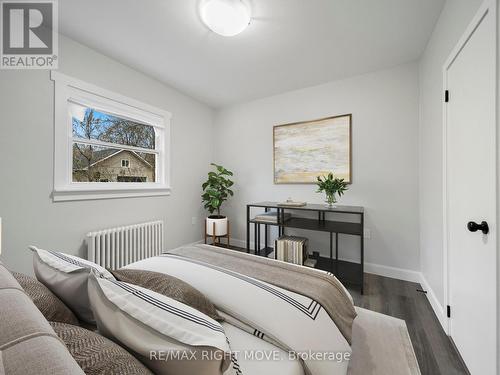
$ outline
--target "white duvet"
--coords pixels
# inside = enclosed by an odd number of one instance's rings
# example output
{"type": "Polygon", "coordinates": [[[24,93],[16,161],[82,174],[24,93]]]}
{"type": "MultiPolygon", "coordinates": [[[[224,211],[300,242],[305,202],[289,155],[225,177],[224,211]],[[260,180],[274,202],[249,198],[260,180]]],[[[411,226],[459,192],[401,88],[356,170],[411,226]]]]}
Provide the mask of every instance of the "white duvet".
{"type": "Polygon", "coordinates": [[[288,353],[267,342],[228,323],[223,323],[222,325],[230,342],[231,349],[236,355],[237,362],[243,375],[304,375],[303,368],[299,361],[289,357],[288,353]]]}
{"type": "MultiPolygon", "coordinates": [[[[164,255],[159,257],[149,258],[129,265],[125,268],[147,270],[168,274],[183,280],[202,292],[223,312],[252,326],[262,334],[271,337],[297,353],[302,353],[305,365],[304,370],[298,370],[299,360],[249,361],[239,359],[240,364],[253,370],[243,374],[297,374],[305,372],[315,375],[346,375],[351,348],[335,324],[323,308],[316,302],[309,298],[231,271],[225,270],[196,261],[172,255],[164,255]],[[283,366],[291,370],[273,372],[274,365],[283,366]],[[267,372],[258,371],[259,366],[264,366],[267,372]]],[[[246,345],[242,338],[249,333],[240,334],[228,325],[227,334],[230,341],[232,350],[246,345]]],[[[274,346],[266,343],[263,347],[269,349],[274,346]]],[[[250,348],[256,343],[249,340],[248,344],[250,348]]],[[[265,341],[259,338],[259,344],[265,341]]]]}

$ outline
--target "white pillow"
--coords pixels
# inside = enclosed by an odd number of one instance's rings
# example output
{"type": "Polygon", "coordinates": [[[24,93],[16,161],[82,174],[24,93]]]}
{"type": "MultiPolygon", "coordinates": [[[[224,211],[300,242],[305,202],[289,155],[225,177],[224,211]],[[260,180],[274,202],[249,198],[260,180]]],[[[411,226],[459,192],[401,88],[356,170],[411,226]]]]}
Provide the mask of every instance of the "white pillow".
{"type": "Polygon", "coordinates": [[[228,341],[223,328],[219,323],[196,309],[163,295],[141,287],[119,281],[107,280],[91,274],[89,278],[89,297],[94,313],[99,331],[110,338],[121,343],[135,353],[154,372],[158,374],[206,375],[235,374],[238,367],[233,365],[228,341]]]}
{"type": "Polygon", "coordinates": [[[112,274],[102,267],[94,263],[75,256],[53,251],[47,251],[31,246],[30,248],[34,253],[34,271],[38,280],[44,284],[66,304],[70,307],[75,314],[82,320],[89,323],[95,322],[92,310],[89,302],[87,289],[89,273],[93,270],[101,277],[108,279],[115,279],[112,274]]]}

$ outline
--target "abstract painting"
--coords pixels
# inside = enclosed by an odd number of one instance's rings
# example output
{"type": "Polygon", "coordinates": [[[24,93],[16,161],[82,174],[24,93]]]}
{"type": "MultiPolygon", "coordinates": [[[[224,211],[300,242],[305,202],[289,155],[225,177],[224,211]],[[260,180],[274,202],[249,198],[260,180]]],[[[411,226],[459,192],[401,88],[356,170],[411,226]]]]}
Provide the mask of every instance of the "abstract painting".
{"type": "Polygon", "coordinates": [[[274,126],[273,134],[274,152],[274,184],[315,183],[317,176],[333,172],[336,177],[341,178],[350,183],[351,179],[351,123],[352,115],[337,116],[310,121],[274,126]]]}

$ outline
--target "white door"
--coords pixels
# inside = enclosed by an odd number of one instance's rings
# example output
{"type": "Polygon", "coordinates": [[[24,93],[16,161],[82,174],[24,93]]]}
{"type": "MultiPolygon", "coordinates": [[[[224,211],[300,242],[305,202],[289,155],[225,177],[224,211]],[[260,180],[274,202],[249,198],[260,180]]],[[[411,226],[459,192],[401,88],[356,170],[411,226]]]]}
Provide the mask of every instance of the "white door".
{"type": "Polygon", "coordinates": [[[446,144],[446,182],[448,277],[448,303],[450,307],[450,334],[472,375],[496,375],[497,296],[496,181],[496,25],[495,6],[493,0],[490,6],[484,6],[460,44],[445,66],[445,84],[449,92],[449,101],[445,104],[446,144]],[[489,230],[488,234],[483,234],[481,222],[487,223],[489,230]]]}

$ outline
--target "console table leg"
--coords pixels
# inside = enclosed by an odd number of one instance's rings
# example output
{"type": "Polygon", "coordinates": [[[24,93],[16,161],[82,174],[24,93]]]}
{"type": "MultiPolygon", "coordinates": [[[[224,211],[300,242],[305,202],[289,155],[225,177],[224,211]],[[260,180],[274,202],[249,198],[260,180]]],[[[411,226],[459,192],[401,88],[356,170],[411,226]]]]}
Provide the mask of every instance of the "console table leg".
{"type": "MultiPolygon", "coordinates": [[[[264,252],[267,257],[266,251],[267,253],[268,241],[268,226],[266,223],[265,228],[265,243],[264,252]]],[[[265,209],[265,212],[269,212],[270,209],[267,206],[265,209]]]]}
{"type": "Polygon", "coordinates": [[[364,293],[364,214],[361,214],[361,225],[362,231],[360,243],[361,253],[361,295],[365,294],[364,293]]]}
{"type": "Polygon", "coordinates": [[[259,224],[255,223],[254,224],[254,254],[257,255],[257,225],[259,224]]]}
{"type": "Polygon", "coordinates": [[[246,248],[248,254],[250,251],[250,206],[247,205],[247,218],[246,237],[246,248]]]}
{"type": "Polygon", "coordinates": [[[329,243],[330,247],[330,264],[331,272],[334,272],[333,261],[333,234],[334,233],[330,232],[330,239],[329,243]]]}
{"type": "Polygon", "coordinates": [[[339,258],[338,257],[339,252],[338,245],[338,239],[339,233],[336,233],[335,236],[335,249],[336,253],[335,258],[336,259],[335,266],[335,274],[337,275],[339,274],[338,267],[339,258]]]}
{"type": "Polygon", "coordinates": [[[277,215],[278,231],[278,237],[281,237],[283,234],[283,229],[281,225],[281,211],[278,207],[277,211],[277,215]]]}
{"type": "Polygon", "coordinates": [[[258,229],[257,234],[258,232],[257,238],[257,242],[259,256],[261,253],[261,226],[262,225],[258,224],[258,229]]]}
{"type": "Polygon", "coordinates": [[[268,225],[265,225],[265,245],[264,250],[265,254],[267,252],[268,242],[268,225]]]}

